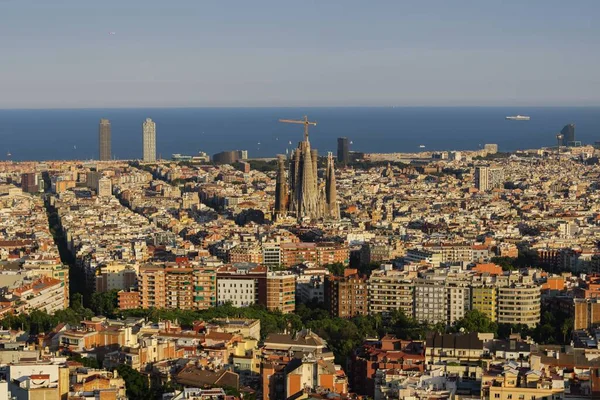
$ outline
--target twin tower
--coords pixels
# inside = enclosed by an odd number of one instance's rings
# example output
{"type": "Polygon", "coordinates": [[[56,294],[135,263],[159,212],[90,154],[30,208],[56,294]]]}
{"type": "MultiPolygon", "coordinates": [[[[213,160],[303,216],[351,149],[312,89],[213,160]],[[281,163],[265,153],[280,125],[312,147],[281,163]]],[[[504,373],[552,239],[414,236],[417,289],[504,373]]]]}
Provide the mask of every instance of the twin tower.
{"type": "Polygon", "coordinates": [[[324,183],[319,184],[318,173],[318,153],[316,149],[311,149],[307,134],[305,139],[299,143],[297,149],[293,150],[289,162],[288,172],[286,177],[286,160],[284,156],[278,156],[278,163],[274,217],[275,220],[283,218],[289,215],[293,215],[299,220],[340,219],[340,212],[337,197],[334,162],[332,154],[328,154],[324,179],[324,183]]]}
{"type": "MultiPolygon", "coordinates": [[[[143,124],[142,128],[143,130],[143,162],[152,162],[156,161],[156,124],[148,117],[143,124]]],[[[101,119],[99,125],[99,161],[106,161],[111,160],[111,125],[109,119],[101,119]]]]}

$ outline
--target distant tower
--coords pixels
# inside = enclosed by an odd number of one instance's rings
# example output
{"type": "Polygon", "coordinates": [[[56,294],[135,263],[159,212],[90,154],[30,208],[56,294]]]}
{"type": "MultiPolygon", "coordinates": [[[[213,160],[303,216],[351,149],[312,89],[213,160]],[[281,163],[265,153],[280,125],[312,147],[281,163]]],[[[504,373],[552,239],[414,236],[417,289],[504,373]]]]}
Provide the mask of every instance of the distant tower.
{"type": "Polygon", "coordinates": [[[287,215],[288,203],[288,189],[286,173],[285,168],[285,157],[279,154],[278,159],[278,166],[276,182],[276,187],[274,215],[274,219],[276,220],[287,215]]]}
{"type": "Polygon", "coordinates": [[[152,162],[156,161],[156,124],[148,117],[143,124],[143,162],[152,162]]]}
{"type": "Polygon", "coordinates": [[[317,154],[316,150],[311,151],[310,144],[308,138],[304,141],[300,142],[299,146],[293,153],[291,162],[293,166],[293,173],[294,173],[291,204],[293,210],[299,219],[305,218],[316,219],[320,217],[319,198],[316,171],[316,160],[317,154]]]}
{"type": "Polygon", "coordinates": [[[337,201],[337,195],[335,173],[335,166],[332,153],[330,151],[328,155],[326,173],[325,191],[326,199],[326,206],[327,214],[330,218],[335,219],[339,219],[340,215],[339,205],[337,201]]]}
{"type": "Polygon", "coordinates": [[[575,125],[576,124],[572,123],[564,126],[560,133],[562,134],[563,138],[561,145],[568,146],[566,147],[571,147],[575,146],[575,125]]]}
{"type": "Polygon", "coordinates": [[[289,193],[286,210],[295,215],[298,220],[308,219],[315,220],[325,218],[339,218],[339,208],[337,200],[333,155],[329,152],[324,183],[319,184],[318,173],[318,153],[316,149],[311,149],[308,132],[309,126],[315,126],[317,122],[310,122],[305,115],[304,120],[280,120],[280,122],[299,124],[304,125],[304,140],[299,143],[297,148],[291,152],[288,177],[289,189],[285,184],[285,170],[282,155],[278,161],[278,168],[275,205],[275,216],[284,214],[285,194],[289,193]]]}
{"type": "Polygon", "coordinates": [[[557,142],[557,157],[560,158],[560,149],[564,139],[564,137],[562,133],[558,133],[556,136],[557,142]]]}
{"type": "Polygon", "coordinates": [[[106,161],[111,159],[111,125],[109,119],[101,119],[99,125],[99,161],[106,161]]]}
{"type": "Polygon", "coordinates": [[[349,141],[347,137],[341,137],[337,139],[338,143],[337,150],[337,160],[345,166],[349,163],[349,141]]]}

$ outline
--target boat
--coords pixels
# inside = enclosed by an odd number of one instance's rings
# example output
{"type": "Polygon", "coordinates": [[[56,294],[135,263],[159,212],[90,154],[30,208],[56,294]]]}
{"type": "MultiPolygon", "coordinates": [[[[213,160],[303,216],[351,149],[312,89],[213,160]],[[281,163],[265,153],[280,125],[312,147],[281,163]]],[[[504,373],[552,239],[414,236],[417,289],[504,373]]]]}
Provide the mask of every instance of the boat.
{"type": "Polygon", "coordinates": [[[529,121],[530,119],[530,117],[528,116],[517,115],[515,116],[506,116],[506,119],[509,120],[525,121],[529,121]]]}
{"type": "Polygon", "coordinates": [[[421,148],[425,148],[426,146],[421,144],[419,147],[421,148]]]}

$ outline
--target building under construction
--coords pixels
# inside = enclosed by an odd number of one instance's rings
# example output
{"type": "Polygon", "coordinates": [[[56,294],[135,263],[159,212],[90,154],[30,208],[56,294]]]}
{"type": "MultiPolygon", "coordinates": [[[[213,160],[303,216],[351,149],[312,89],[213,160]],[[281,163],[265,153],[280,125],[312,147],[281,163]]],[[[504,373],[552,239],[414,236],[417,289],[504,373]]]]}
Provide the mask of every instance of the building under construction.
{"type": "Polygon", "coordinates": [[[304,140],[299,143],[297,149],[293,150],[289,162],[286,175],[286,160],[283,155],[278,157],[278,165],[274,219],[279,219],[289,215],[294,216],[299,220],[308,219],[312,220],[321,219],[339,219],[340,214],[337,198],[334,163],[332,153],[328,154],[324,181],[319,182],[317,165],[318,161],[318,153],[316,149],[311,149],[308,137],[308,125],[317,125],[306,118],[302,121],[281,120],[281,122],[304,124],[305,128],[304,140]]]}

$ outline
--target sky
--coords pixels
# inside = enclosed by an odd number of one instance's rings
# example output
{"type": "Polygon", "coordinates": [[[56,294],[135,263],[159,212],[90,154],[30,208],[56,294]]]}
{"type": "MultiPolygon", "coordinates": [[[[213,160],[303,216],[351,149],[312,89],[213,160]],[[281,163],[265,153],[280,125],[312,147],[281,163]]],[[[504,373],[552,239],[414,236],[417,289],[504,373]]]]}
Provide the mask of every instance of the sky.
{"type": "Polygon", "coordinates": [[[447,0],[214,0],[0,0],[0,108],[243,107],[295,106],[455,106],[516,105],[555,106],[600,105],[600,0],[531,0],[527,1],[447,0]]]}

